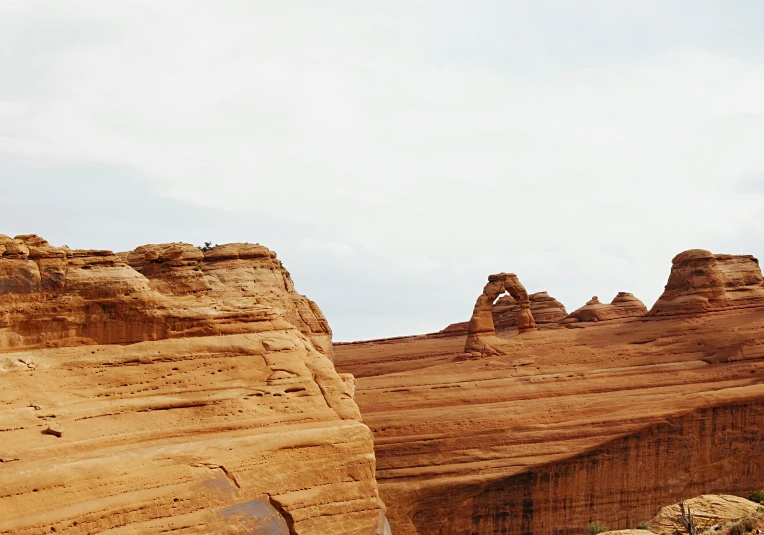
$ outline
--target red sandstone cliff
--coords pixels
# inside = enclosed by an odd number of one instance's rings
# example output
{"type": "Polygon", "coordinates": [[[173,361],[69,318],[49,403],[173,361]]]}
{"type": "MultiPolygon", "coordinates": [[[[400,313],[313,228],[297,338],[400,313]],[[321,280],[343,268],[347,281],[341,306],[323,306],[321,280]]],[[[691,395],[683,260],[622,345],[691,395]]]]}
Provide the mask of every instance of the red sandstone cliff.
{"type": "MultiPolygon", "coordinates": [[[[652,517],[662,505],[709,491],[745,495],[764,481],[764,358],[764,303],[757,300],[761,275],[750,256],[727,264],[723,291],[708,297],[707,283],[695,282],[695,270],[672,272],[670,298],[679,301],[705,299],[721,313],[684,316],[633,317],[630,321],[582,322],[579,329],[553,329],[519,334],[504,332],[494,341],[502,353],[464,361],[464,336],[411,338],[339,346],[335,349],[337,369],[357,374],[356,400],[375,436],[378,482],[395,535],[584,534],[589,521],[601,521],[614,529],[631,527],[652,517]],[[692,280],[681,282],[682,272],[692,280]]],[[[719,269],[719,254],[709,264],[719,269]]]]}
{"type": "Polygon", "coordinates": [[[295,291],[291,278],[274,253],[259,245],[229,244],[203,252],[187,244],[146,245],[128,253],[58,249],[33,234],[13,239],[0,235],[0,512],[0,535],[131,533],[371,534],[384,532],[384,519],[374,477],[375,461],[371,431],[362,423],[353,396],[354,379],[349,374],[337,374],[331,361],[331,332],[317,305],[295,291]]]}

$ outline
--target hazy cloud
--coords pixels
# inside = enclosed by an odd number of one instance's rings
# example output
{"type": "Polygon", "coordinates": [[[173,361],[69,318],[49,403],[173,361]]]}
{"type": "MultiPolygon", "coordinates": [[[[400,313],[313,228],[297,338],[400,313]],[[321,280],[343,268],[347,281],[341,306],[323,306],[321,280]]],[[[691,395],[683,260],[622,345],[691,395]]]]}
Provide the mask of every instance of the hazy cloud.
{"type": "Polygon", "coordinates": [[[218,2],[41,2],[32,0],[0,4],[0,232],[36,232],[66,243],[123,249],[148,241],[258,241],[276,250],[293,273],[298,288],[320,302],[340,339],[402,334],[467,318],[488,272],[515,271],[530,290],[548,290],[573,310],[593,294],[609,300],[620,290],[632,291],[650,305],[665,284],[672,256],[684,249],[700,247],[722,252],[758,253],[764,244],[758,228],[763,217],[764,135],[764,10],[758,2],[507,2],[226,1],[218,2]]]}

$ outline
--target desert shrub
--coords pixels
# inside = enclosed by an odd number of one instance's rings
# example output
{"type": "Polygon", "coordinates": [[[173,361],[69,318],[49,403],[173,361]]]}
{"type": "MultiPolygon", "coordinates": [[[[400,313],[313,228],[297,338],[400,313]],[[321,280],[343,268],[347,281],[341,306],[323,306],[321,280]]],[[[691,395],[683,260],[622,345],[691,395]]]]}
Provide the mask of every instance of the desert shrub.
{"type": "Polygon", "coordinates": [[[728,535],[742,535],[746,533],[751,532],[755,527],[757,523],[757,518],[754,516],[751,516],[744,518],[732,525],[729,530],[728,535]]]}
{"type": "Polygon", "coordinates": [[[748,500],[755,502],[760,503],[764,502],[764,490],[759,490],[752,492],[749,496],[748,500]]]}
{"type": "Polygon", "coordinates": [[[641,530],[648,530],[648,526],[647,522],[643,521],[638,524],[637,523],[636,529],[641,530]]]}
{"type": "Polygon", "coordinates": [[[756,527],[758,521],[755,516],[750,516],[739,521],[747,533],[751,531],[756,527]]]}
{"type": "Polygon", "coordinates": [[[757,507],[757,514],[764,514],[764,507],[757,507]]]}
{"type": "Polygon", "coordinates": [[[590,522],[587,527],[587,532],[591,535],[597,535],[604,532],[608,531],[608,527],[602,524],[595,522],[590,522]]]}

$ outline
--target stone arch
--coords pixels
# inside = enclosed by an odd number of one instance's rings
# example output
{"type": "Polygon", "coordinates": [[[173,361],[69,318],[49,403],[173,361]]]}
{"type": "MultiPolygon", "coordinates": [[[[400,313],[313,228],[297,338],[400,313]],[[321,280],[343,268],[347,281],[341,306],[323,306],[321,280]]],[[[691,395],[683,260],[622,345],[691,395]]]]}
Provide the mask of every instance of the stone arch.
{"type": "Polygon", "coordinates": [[[477,298],[468,327],[468,334],[465,346],[465,352],[470,353],[478,352],[482,354],[486,353],[486,344],[479,338],[496,335],[492,313],[494,301],[505,292],[510,294],[518,303],[519,307],[517,323],[520,333],[537,330],[538,328],[531,312],[529,296],[525,288],[514,273],[501,273],[490,275],[481,295],[477,298]]]}

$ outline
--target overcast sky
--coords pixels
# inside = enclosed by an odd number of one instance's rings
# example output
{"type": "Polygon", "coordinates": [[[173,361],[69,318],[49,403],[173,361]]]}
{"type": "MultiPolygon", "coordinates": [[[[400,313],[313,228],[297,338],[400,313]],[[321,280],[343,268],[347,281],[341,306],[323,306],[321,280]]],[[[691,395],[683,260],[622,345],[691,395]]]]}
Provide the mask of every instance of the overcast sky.
{"type": "Polygon", "coordinates": [[[618,291],[633,291],[649,307],[661,293],[674,255],[692,247],[727,253],[764,254],[764,8],[760,0],[523,1],[367,0],[68,1],[0,0],[0,234],[38,233],[59,246],[124,250],[154,242],[259,242],[275,250],[293,275],[298,290],[320,303],[339,341],[433,331],[467,318],[489,272],[515,271],[529,291],[547,290],[573,311],[593,295],[609,302],[618,291]]]}

